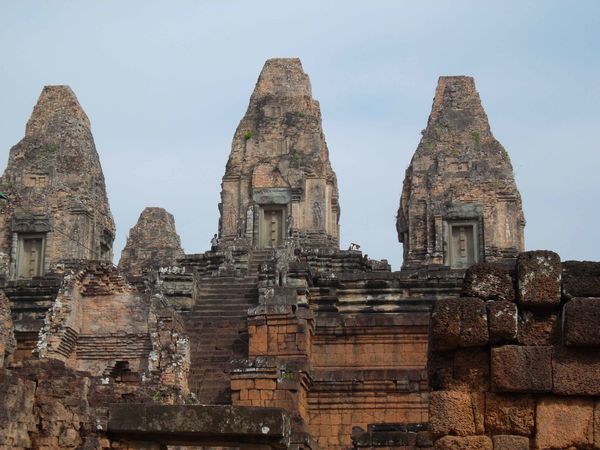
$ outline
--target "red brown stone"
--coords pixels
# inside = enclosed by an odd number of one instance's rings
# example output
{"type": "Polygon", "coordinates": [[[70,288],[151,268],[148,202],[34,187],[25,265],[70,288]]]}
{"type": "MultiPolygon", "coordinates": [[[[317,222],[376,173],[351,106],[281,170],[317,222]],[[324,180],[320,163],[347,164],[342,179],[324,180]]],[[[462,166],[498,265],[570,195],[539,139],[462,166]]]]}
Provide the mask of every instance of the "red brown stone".
{"type": "Polygon", "coordinates": [[[462,295],[466,297],[477,297],[487,301],[489,300],[514,302],[515,298],[514,281],[509,267],[505,265],[490,263],[479,263],[472,266],[466,271],[463,286],[462,295]]]}
{"type": "Polygon", "coordinates": [[[492,450],[493,446],[492,440],[486,436],[469,436],[465,437],[451,436],[446,436],[436,441],[435,446],[435,450],[492,450]]]}
{"type": "Polygon", "coordinates": [[[485,430],[493,434],[505,434],[527,436],[533,436],[535,424],[535,399],[530,395],[504,394],[486,393],[485,411],[485,430]]]}
{"type": "Polygon", "coordinates": [[[522,309],[519,312],[519,319],[517,341],[520,345],[529,346],[545,346],[560,344],[560,325],[557,314],[541,311],[526,311],[522,309]]]}
{"type": "Polygon", "coordinates": [[[437,301],[432,314],[431,325],[431,341],[432,349],[436,351],[453,349],[459,347],[469,347],[482,346],[487,344],[489,336],[485,303],[479,298],[460,298],[458,299],[443,299],[437,301]]]}
{"type": "Polygon", "coordinates": [[[559,255],[551,251],[538,250],[534,251],[523,252],[519,254],[517,261],[518,299],[521,305],[533,307],[549,307],[556,306],[560,303],[561,297],[561,281],[562,269],[559,255]]]}
{"type": "Polygon", "coordinates": [[[562,279],[562,295],[567,299],[578,297],[600,297],[600,262],[582,261],[566,261],[562,263],[563,270],[562,279]]]}
{"type": "Polygon", "coordinates": [[[477,434],[478,424],[482,422],[483,412],[478,407],[477,399],[468,392],[458,391],[433,391],[430,396],[429,417],[432,435],[438,437],[450,434],[453,435],[465,436],[477,434]]]}
{"type": "Polygon", "coordinates": [[[492,389],[496,392],[520,392],[525,393],[548,392],[552,390],[552,347],[519,346],[511,345],[491,349],[491,358],[492,389]]]}
{"type": "Polygon", "coordinates": [[[545,449],[569,449],[573,448],[582,449],[593,448],[594,440],[594,399],[572,398],[548,397],[538,400],[536,411],[536,448],[545,449]]]}
{"type": "Polygon", "coordinates": [[[517,339],[518,325],[518,311],[516,303],[505,301],[494,301],[487,303],[490,343],[495,344],[512,342],[517,339]]]}
{"type": "Polygon", "coordinates": [[[554,350],[552,362],[553,376],[553,392],[562,395],[600,395],[600,353],[595,349],[572,349],[563,347],[559,347],[554,350]]]}
{"type": "Polygon", "coordinates": [[[493,445],[494,450],[530,450],[529,438],[521,436],[505,435],[497,435],[492,437],[493,445]]]}
{"type": "Polygon", "coordinates": [[[596,347],[600,346],[600,298],[573,298],[563,307],[563,335],[565,345],[575,347],[596,347]]]}

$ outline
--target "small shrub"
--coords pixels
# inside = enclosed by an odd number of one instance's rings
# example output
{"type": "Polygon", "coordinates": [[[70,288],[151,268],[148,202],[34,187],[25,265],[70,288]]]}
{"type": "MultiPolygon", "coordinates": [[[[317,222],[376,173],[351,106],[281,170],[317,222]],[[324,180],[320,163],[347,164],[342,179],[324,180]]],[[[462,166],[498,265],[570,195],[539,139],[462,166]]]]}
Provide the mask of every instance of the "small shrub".
{"type": "Polygon", "coordinates": [[[298,116],[302,118],[305,117],[305,113],[303,112],[298,112],[298,116]]]}
{"type": "Polygon", "coordinates": [[[52,154],[56,153],[59,149],[60,148],[59,144],[55,143],[48,143],[47,145],[47,149],[48,153],[52,154]]]}
{"type": "Polygon", "coordinates": [[[247,140],[251,139],[253,136],[253,132],[251,131],[246,131],[244,134],[244,139],[247,140]]]}
{"type": "Polygon", "coordinates": [[[481,149],[481,138],[479,133],[478,132],[474,132],[472,135],[473,137],[475,150],[478,151],[481,149]]]}

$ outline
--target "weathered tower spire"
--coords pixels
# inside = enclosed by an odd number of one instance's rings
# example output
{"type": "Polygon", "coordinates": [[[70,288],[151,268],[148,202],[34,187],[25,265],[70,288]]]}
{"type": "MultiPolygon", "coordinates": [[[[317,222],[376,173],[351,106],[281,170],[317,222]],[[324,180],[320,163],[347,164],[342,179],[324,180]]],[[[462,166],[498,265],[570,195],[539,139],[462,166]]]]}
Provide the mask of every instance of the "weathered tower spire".
{"type": "Polygon", "coordinates": [[[69,86],[45,86],[27,124],[24,138],[10,150],[8,165],[0,181],[0,188],[7,196],[0,219],[0,253],[5,264],[0,270],[9,272],[12,277],[29,277],[43,274],[51,264],[62,259],[86,259],[111,260],[115,228],[108,202],[103,173],[95,147],[89,120],[69,86]]]}
{"type": "Polygon", "coordinates": [[[322,128],[319,104],[312,98],[311,85],[299,59],[288,59],[270,59],[265,64],[250,100],[249,106],[236,131],[222,184],[219,230],[222,244],[241,243],[256,248],[271,248],[279,246],[287,239],[295,239],[304,246],[338,246],[339,232],[338,226],[339,214],[337,180],[329,161],[328,151],[322,128]]]}
{"type": "Polygon", "coordinates": [[[514,257],[516,252],[524,249],[524,219],[520,195],[516,186],[508,154],[492,134],[473,79],[465,76],[440,77],[427,127],[406,172],[397,219],[398,238],[404,245],[404,268],[432,264],[443,264],[458,268],[467,267],[477,261],[491,261],[514,257]]]}

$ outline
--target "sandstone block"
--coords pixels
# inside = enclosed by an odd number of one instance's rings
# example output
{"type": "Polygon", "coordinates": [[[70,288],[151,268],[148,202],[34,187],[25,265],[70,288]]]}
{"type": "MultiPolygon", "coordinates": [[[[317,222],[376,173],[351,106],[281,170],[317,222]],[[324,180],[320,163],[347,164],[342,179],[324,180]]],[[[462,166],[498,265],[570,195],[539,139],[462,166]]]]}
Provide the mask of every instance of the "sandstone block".
{"type": "Polygon", "coordinates": [[[445,299],[437,301],[432,314],[431,323],[431,345],[433,351],[450,350],[459,347],[470,347],[487,345],[489,336],[485,304],[481,299],[473,298],[460,298],[458,299],[445,299]]]}
{"type": "Polygon", "coordinates": [[[473,348],[457,349],[454,354],[454,360],[451,385],[451,389],[456,390],[479,391],[485,391],[489,390],[489,386],[490,372],[489,367],[490,355],[488,350],[479,347],[473,348]]]}
{"type": "Polygon", "coordinates": [[[528,311],[520,310],[519,315],[519,320],[517,337],[517,341],[520,345],[531,346],[546,346],[559,344],[561,339],[560,332],[560,325],[557,315],[552,313],[535,311],[528,311]]]}
{"type": "Polygon", "coordinates": [[[600,400],[595,400],[594,405],[594,426],[593,424],[594,432],[594,441],[597,447],[598,446],[600,445],[600,400]]]}
{"type": "Polygon", "coordinates": [[[487,322],[487,315],[485,303],[481,299],[466,297],[460,298],[461,306],[461,317],[459,343],[459,347],[472,347],[483,346],[487,344],[489,338],[489,334],[487,322]]]}
{"type": "Polygon", "coordinates": [[[454,373],[454,352],[450,351],[442,351],[440,352],[430,351],[427,360],[427,367],[429,384],[432,389],[441,390],[452,390],[454,373]]]}
{"type": "Polygon", "coordinates": [[[493,450],[493,445],[492,440],[486,436],[470,436],[464,437],[450,436],[446,436],[436,441],[434,449],[437,450],[493,450]]]}
{"type": "Polygon", "coordinates": [[[474,398],[470,393],[458,391],[435,391],[430,394],[429,416],[432,435],[437,437],[449,434],[463,436],[473,435],[477,433],[477,422],[481,421],[481,417],[476,418],[476,415],[482,415],[474,398]]]}
{"type": "Polygon", "coordinates": [[[514,302],[515,298],[514,281],[509,268],[507,266],[490,263],[479,263],[472,266],[466,271],[461,295],[467,297],[476,297],[484,300],[507,301],[514,302]]]}
{"type": "Polygon", "coordinates": [[[548,392],[552,390],[552,347],[540,347],[508,345],[492,349],[491,356],[492,387],[495,392],[521,392],[525,393],[548,392]]]}
{"type": "Polygon", "coordinates": [[[528,438],[523,436],[503,435],[497,435],[492,437],[493,445],[494,450],[529,450],[530,447],[528,438]]]}
{"type": "Polygon", "coordinates": [[[555,348],[552,362],[553,376],[553,392],[563,395],[600,395],[600,353],[595,349],[570,349],[564,348],[555,348]]]}
{"type": "Polygon", "coordinates": [[[574,298],[563,307],[563,337],[565,345],[569,346],[594,347],[600,346],[600,298],[574,298]]]}
{"type": "Polygon", "coordinates": [[[538,400],[536,411],[536,444],[538,448],[543,449],[557,448],[564,449],[571,447],[582,448],[591,448],[593,444],[594,424],[594,401],[590,399],[584,399],[548,397],[538,400]]]}
{"type": "Polygon", "coordinates": [[[562,295],[567,299],[578,297],[600,297],[600,262],[580,261],[565,261],[562,265],[563,269],[562,278],[562,295]]]}
{"type": "Polygon", "coordinates": [[[535,423],[535,401],[533,397],[529,395],[501,394],[487,393],[485,401],[485,430],[493,434],[505,434],[527,436],[533,436],[535,423]]]}
{"type": "Polygon", "coordinates": [[[490,343],[509,343],[513,341],[517,338],[518,326],[518,312],[516,304],[508,301],[496,301],[487,303],[488,318],[490,343]]]}
{"type": "Polygon", "coordinates": [[[444,299],[436,301],[431,317],[431,321],[430,342],[432,350],[436,351],[451,350],[457,348],[459,344],[460,332],[461,313],[460,300],[456,299],[444,299]]]}
{"type": "Polygon", "coordinates": [[[559,255],[554,252],[538,250],[519,253],[517,261],[518,298],[521,305],[535,307],[547,307],[556,306],[560,303],[561,295],[561,281],[562,269],[559,255]]]}

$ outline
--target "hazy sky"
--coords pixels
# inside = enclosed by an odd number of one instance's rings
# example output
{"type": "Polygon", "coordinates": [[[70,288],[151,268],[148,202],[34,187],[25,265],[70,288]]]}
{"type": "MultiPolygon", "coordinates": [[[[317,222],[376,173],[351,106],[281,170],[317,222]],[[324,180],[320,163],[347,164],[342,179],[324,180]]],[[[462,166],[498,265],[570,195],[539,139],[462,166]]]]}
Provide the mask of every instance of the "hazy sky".
{"type": "Polygon", "coordinates": [[[355,240],[372,258],[388,258],[398,270],[403,252],[395,234],[395,219],[405,170],[425,128],[438,75],[473,75],[494,133],[510,154],[526,213],[526,249],[553,249],[565,259],[600,259],[600,11],[599,1],[445,1],[245,1],[13,1],[1,0],[0,11],[0,164],[5,167],[10,147],[22,138],[26,122],[44,84],[69,84],[90,118],[105,177],[116,226],[115,261],[129,231],[145,206],[162,206],[173,214],[186,253],[204,252],[217,229],[220,183],[235,130],[266,58],[299,56],[312,82],[314,97],[320,101],[332,165],[339,178],[341,208],[341,247],[355,240]]]}

